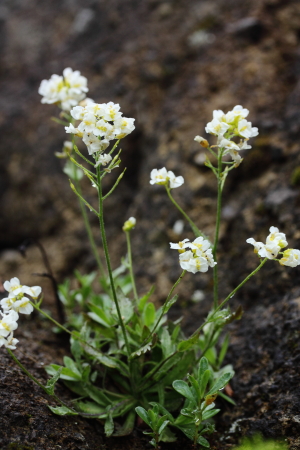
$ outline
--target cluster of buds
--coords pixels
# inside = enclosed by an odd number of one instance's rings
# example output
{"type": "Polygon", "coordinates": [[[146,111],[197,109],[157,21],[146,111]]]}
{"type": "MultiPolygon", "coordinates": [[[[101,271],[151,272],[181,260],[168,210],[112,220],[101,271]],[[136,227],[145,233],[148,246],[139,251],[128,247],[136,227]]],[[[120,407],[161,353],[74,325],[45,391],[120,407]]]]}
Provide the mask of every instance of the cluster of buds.
{"type": "Polygon", "coordinates": [[[41,292],[41,287],[37,286],[29,287],[21,284],[18,278],[14,277],[9,281],[5,281],[3,285],[4,289],[9,293],[7,297],[2,299],[0,302],[3,312],[0,312],[2,318],[0,321],[0,347],[4,345],[6,348],[15,349],[18,341],[17,339],[13,337],[13,331],[17,329],[18,325],[19,313],[26,314],[31,314],[33,307],[30,300],[26,295],[30,296],[32,299],[36,300],[39,296],[41,292]]]}
{"type": "Polygon", "coordinates": [[[102,164],[106,166],[113,158],[108,154],[102,154],[105,149],[109,146],[110,141],[122,139],[129,134],[135,129],[134,123],[135,119],[123,117],[120,111],[120,105],[112,102],[99,104],[90,101],[84,106],[76,106],[71,111],[71,116],[76,120],[81,120],[80,124],[76,127],[71,123],[65,129],[67,133],[73,134],[81,138],[86,145],[90,155],[94,155],[97,161],[96,165],[102,164]]]}
{"type": "Polygon", "coordinates": [[[63,77],[55,74],[48,80],[42,80],[38,93],[43,96],[41,103],[56,104],[65,111],[70,111],[71,108],[79,104],[86,96],[86,92],[88,92],[87,83],[87,78],[81,75],[78,70],[73,71],[70,67],[63,70],[63,77]]]}
{"type": "Polygon", "coordinates": [[[207,272],[209,267],[213,267],[217,264],[214,260],[212,252],[211,245],[208,240],[207,240],[202,237],[198,237],[191,243],[188,238],[178,243],[170,243],[170,248],[179,250],[179,263],[182,269],[192,273],[203,272],[207,272]],[[184,250],[188,248],[189,250],[184,250]]]}
{"type": "Polygon", "coordinates": [[[286,235],[280,232],[278,228],[273,226],[269,228],[270,233],[266,239],[266,243],[258,242],[251,238],[247,239],[246,242],[254,246],[254,252],[262,258],[275,259],[282,265],[293,267],[300,265],[300,251],[297,249],[288,249],[282,252],[281,250],[287,246],[286,235]],[[278,254],[282,255],[281,259],[277,259],[278,254]]]}
{"type": "MultiPolygon", "coordinates": [[[[222,110],[217,110],[213,111],[213,120],[206,125],[205,130],[208,133],[217,136],[217,147],[223,150],[223,155],[230,154],[234,162],[236,167],[243,161],[239,153],[242,150],[249,149],[252,147],[247,144],[249,138],[254,137],[258,135],[258,130],[256,127],[252,127],[252,123],[247,121],[246,118],[249,114],[249,110],[244,108],[240,105],[237,105],[230,111],[225,114],[222,110]],[[237,143],[231,139],[235,137],[241,138],[239,143],[237,143]]],[[[209,145],[206,139],[196,135],[195,141],[199,142],[202,146],[207,148],[209,145]]]]}
{"type": "Polygon", "coordinates": [[[174,173],[172,171],[168,171],[164,166],[162,169],[154,169],[151,171],[150,178],[150,184],[152,185],[156,184],[169,186],[172,189],[179,187],[184,183],[184,178],[181,176],[176,177],[174,173]]]}

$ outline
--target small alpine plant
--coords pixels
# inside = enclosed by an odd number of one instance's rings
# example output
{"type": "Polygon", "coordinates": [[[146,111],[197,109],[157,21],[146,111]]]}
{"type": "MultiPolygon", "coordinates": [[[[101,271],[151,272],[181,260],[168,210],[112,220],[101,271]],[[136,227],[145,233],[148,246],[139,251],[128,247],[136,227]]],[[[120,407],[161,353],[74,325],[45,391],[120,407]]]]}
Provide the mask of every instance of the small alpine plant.
{"type": "Polygon", "coordinates": [[[119,185],[125,170],[121,172],[111,189],[105,193],[102,180],[121,165],[121,152],[118,148],[119,141],[135,130],[134,119],[124,117],[119,104],[111,103],[97,103],[86,97],[88,80],[77,71],[67,68],[63,73],[42,81],[39,92],[42,96],[42,103],[55,104],[61,109],[59,117],[53,119],[64,127],[70,138],[64,142],[61,152],[56,152],[56,156],[67,160],[63,170],[69,178],[71,188],[78,198],[87,234],[98,270],[87,275],[75,271],[78,287],[71,290],[69,279],[60,285],[58,294],[66,315],[65,323],[58,323],[42,309],[41,287],[22,285],[16,276],[3,284],[8,296],[1,300],[0,342],[23,371],[57,402],[58,406],[49,408],[57,415],[75,415],[102,420],[106,436],[123,436],[131,433],[135,425],[140,426],[142,420],[151,438],[150,442],[157,450],[160,442],[176,441],[176,433],[182,432],[198,446],[209,448],[209,435],[214,432],[213,416],[220,411],[216,403],[220,397],[234,404],[226,388],[234,374],[232,365],[223,365],[229,343],[229,336],[223,332],[226,325],[242,317],[242,307],[231,312],[228,300],[270,259],[284,266],[295,267],[300,264],[300,250],[287,248],[286,235],[272,225],[265,244],[250,238],[246,241],[253,246],[259,265],[227,297],[219,294],[217,253],[221,214],[222,194],[228,173],[242,164],[244,151],[251,148],[247,141],[258,135],[258,129],[246,120],[250,111],[238,105],[226,113],[220,110],[214,111],[212,120],[204,129],[217,140],[212,146],[204,137],[196,136],[195,140],[213,156],[205,162],[215,175],[218,191],[215,232],[213,236],[206,236],[173,197],[172,189],[183,188],[184,179],[163,167],[151,170],[150,183],[154,189],[164,187],[170,200],[190,226],[195,238],[189,241],[184,235],[178,243],[170,242],[170,249],[178,251],[181,272],[162,305],[158,307],[150,300],[155,288],[141,293],[136,285],[130,238],[139,228],[138,221],[133,217],[126,219],[122,228],[127,241],[127,253],[118,268],[112,268],[104,221],[105,201],[119,185]],[[70,335],[70,356],[65,356],[62,365],[52,364],[45,368],[51,377],[45,386],[32,376],[13,353],[18,343],[13,334],[18,326],[19,314],[31,314],[34,309],[52,321],[58,329],[70,335]],[[181,319],[173,321],[167,315],[179,296],[174,292],[188,271],[197,277],[211,269],[213,278],[213,303],[204,323],[196,323],[194,332],[188,337],[181,326],[181,319]],[[84,195],[80,182],[85,175],[97,192],[98,200],[97,207],[92,206],[84,195]],[[104,263],[96,244],[89,221],[88,210],[95,214],[99,222],[104,263]],[[60,379],[76,395],[71,405],[55,395],[55,384],[60,379]]]}

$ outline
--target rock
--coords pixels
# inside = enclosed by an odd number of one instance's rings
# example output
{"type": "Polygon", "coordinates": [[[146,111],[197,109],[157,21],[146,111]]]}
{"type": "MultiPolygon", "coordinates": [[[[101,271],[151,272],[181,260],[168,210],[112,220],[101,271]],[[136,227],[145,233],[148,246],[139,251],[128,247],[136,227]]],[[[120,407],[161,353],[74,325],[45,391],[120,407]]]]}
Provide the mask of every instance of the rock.
{"type": "Polygon", "coordinates": [[[247,17],[242,19],[227,26],[226,30],[228,33],[236,35],[238,37],[247,39],[254,43],[258,43],[261,39],[263,34],[264,28],[262,23],[257,19],[253,17],[247,17]]]}

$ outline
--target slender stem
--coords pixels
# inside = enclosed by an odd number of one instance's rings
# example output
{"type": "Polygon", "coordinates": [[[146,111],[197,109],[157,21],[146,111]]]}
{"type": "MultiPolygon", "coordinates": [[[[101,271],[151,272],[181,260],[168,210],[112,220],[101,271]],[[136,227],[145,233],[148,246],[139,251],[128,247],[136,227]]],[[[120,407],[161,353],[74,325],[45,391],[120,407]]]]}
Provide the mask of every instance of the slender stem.
{"type": "Polygon", "coordinates": [[[264,258],[260,263],[258,267],[252,272],[235,288],[225,299],[217,308],[214,312],[212,316],[224,306],[235,294],[247,281],[259,271],[266,262],[268,259],[269,258],[264,258]]]}
{"type": "Polygon", "coordinates": [[[196,237],[202,236],[203,237],[206,239],[208,238],[202,233],[191,219],[185,212],[178,204],[175,200],[171,194],[171,190],[169,186],[165,185],[166,190],[169,198],[174,205],[180,212],[185,218],[189,223],[196,237]]]}
{"type": "MultiPolygon", "coordinates": [[[[105,280],[106,276],[98,251],[93,235],[89,221],[87,213],[86,208],[82,200],[79,197],[79,200],[81,211],[88,236],[91,248],[94,256],[98,265],[102,278],[105,280]]],[[[76,187],[80,195],[81,195],[81,189],[79,183],[78,183],[76,187]]]]}
{"type": "Polygon", "coordinates": [[[125,326],[122,318],[120,309],[117,297],[111,266],[106,237],[104,225],[103,212],[103,206],[102,185],[100,173],[100,168],[98,165],[97,170],[98,191],[99,203],[99,220],[103,246],[109,276],[112,293],[114,302],[116,306],[118,316],[124,339],[127,352],[129,359],[130,355],[130,349],[126,332],[125,326]]]}
{"type": "Polygon", "coordinates": [[[211,323],[214,316],[234,295],[247,281],[259,271],[266,262],[268,258],[264,258],[260,263],[258,267],[245,278],[223,301],[213,312],[211,316],[191,335],[189,339],[193,337],[198,334],[199,335],[201,331],[204,327],[206,324],[211,323]]]}
{"type": "Polygon", "coordinates": [[[133,269],[132,258],[131,246],[130,237],[130,231],[125,231],[127,244],[127,248],[128,258],[129,268],[132,286],[133,288],[134,298],[137,304],[138,301],[138,296],[135,281],[133,269]]]}
{"type": "MultiPolygon", "coordinates": [[[[217,262],[217,250],[219,235],[220,224],[221,212],[222,188],[222,180],[221,176],[222,168],[222,159],[223,153],[221,149],[218,159],[218,164],[217,181],[218,185],[217,204],[217,212],[215,232],[215,236],[213,248],[212,254],[213,252],[214,261],[217,262]]],[[[214,293],[214,309],[216,309],[218,305],[218,265],[216,264],[213,269],[214,293]]]]}
{"type": "Polygon", "coordinates": [[[73,411],[68,405],[55,394],[50,394],[46,387],[35,378],[22,364],[14,354],[9,348],[5,348],[7,349],[7,351],[15,362],[26,375],[34,382],[47,394],[52,397],[59,403],[64,406],[65,406],[73,411]]]}
{"type": "MultiPolygon", "coordinates": [[[[165,359],[154,369],[150,372],[148,372],[143,379],[143,384],[138,388],[138,392],[144,391],[146,388],[144,388],[145,384],[145,382],[159,371],[164,364],[173,357],[178,354],[178,352],[177,350],[174,352],[165,359]]],[[[147,388],[150,388],[153,384],[157,384],[158,382],[159,381],[155,381],[152,385],[148,386],[147,388]]]]}
{"type": "Polygon", "coordinates": [[[186,272],[186,270],[183,270],[183,271],[178,279],[172,287],[162,308],[162,310],[161,314],[156,323],[154,327],[148,336],[143,342],[141,345],[142,346],[146,345],[149,341],[152,336],[157,328],[162,318],[165,313],[165,309],[168,302],[174,290],[180,282],[184,276],[186,272]]]}
{"type": "Polygon", "coordinates": [[[7,352],[9,353],[11,357],[15,362],[28,377],[33,381],[42,389],[48,394],[47,390],[43,384],[41,383],[32,375],[27,370],[21,363],[14,354],[9,348],[6,348],[7,352]]]}
{"type": "Polygon", "coordinates": [[[72,336],[73,336],[73,333],[66,328],[58,322],[45,312],[41,309],[40,309],[38,305],[37,306],[34,302],[30,302],[31,305],[40,313],[49,320],[51,321],[58,327],[72,336]]]}

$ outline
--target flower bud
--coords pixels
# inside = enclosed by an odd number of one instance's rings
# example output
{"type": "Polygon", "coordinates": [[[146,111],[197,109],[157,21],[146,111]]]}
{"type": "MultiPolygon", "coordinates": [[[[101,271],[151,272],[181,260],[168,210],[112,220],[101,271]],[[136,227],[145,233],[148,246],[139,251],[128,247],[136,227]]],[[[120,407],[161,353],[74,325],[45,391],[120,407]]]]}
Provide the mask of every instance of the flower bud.
{"type": "Polygon", "coordinates": [[[136,223],[136,219],[134,217],[130,217],[127,221],[126,220],[122,228],[124,232],[130,231],[135,227],[136,223]]]}

